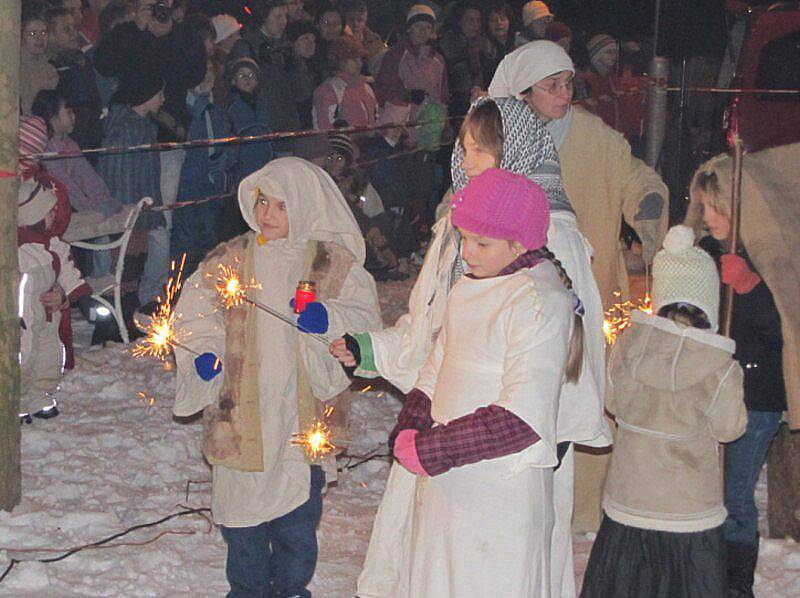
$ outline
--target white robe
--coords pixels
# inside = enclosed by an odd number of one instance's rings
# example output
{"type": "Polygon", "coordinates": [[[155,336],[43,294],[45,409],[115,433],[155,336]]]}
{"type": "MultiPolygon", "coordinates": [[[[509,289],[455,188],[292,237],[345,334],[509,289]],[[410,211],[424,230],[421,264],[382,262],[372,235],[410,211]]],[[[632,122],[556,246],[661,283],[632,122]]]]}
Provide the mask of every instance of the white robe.
{"type": "MultiPolygon", "coordinates": [[[[548,246],[565,268],[585,308],[584,327],[585,334],[583,372],[577,383],[567,383],[562,387],[557,435],[558,441],[571,441],[593,446],[606,446],[611,443],[611,435],[603,415],[603,399],[605,375],[605,343],[602,329],[603,311],[597,286],[591,271],[592,248],[578,229],[575,216],[567,212],[553,212],[548,233],[548,246]]],[[[409,313],[401,317],[394,327],[370,333],[378,373],[407,393],[412,389],[425,358],[430,352],[442,324],[453,264],[458,257],[458,237],[447,214],[434,226],[434,237],[409,301],[409,313]]],[[[392,468],[382,502],[377,513],[365,562],[358,581],[357,595],[363,598],[390,598],[397,579],[396,567],[403,537],[407,533],[414,499],[414,476],[395,463],[392,468]]],[[[552,586],[553,596],[575,596],[571,535],[573,463],[571,450],[555,475],[556,517],[551,549],[553,563],[552,586]]]]}
{"type": "MultiPolygon", "coordinates": [[[[258,309],[256,316],[258,350],[262,361],[258,376],[260,417],[264,468],[262,472],[243,472],[220,465],[213,467],[212,510],[214,522],[229,527],[252,527],[289,513],[308,499],[310,488],[309,468],[302,447],[290,444],[291,435],[299,431],[296,391],[298,343],[304,360],[313,395],[323,401],[331,399],[350,385],[338,361],[330,356],[326,346],[311,339],[286,323],[258,309]]],[[[253,276],[263,288],[248,291],[248,295],[289,317],[294,317],[289,302],[304,274],[308,240],[321,240],[340,243],[356,257],[337,298],[322,301],[328,313],[329,325],[326,335],[335,338],[349,331],[378,328],[380,322],[378,301],[373,280],[362,266],[364,255],[363,240],[348,206],[330,177],[317,167],[297,158],[284,158],[272,162],[243,181],[239,189],[240,208],[252,229],[257,230],[253,207],[256,189],[285,201],[290,227],[289,237],[254,247],[253,276]]],[[[183,344],[200,353],[209,351],[220,357],[223,365],[222,373],[209,382],[202,380],[194,369],[195,355],[178,349],[176,353],[178,376],[174,413],[179,416],[191,415],[216,401],[223,384],[226,340],[223,318],[214,291],[209,290],[199,271],[187,280],[176,311],[181,314],[177,328],[186,335],[183,344]]],[[[336,475],[333,459],[328,457],[326,472],[336,475]]]]}
{"type": "Polygon", "coordinates": [[[399,597],[444,596],[492,596],[537,597],[550,596],[550,544],[553,525],[553,467],[556,463],[557,415],[572,323],[572,301],[551,264],[546,263],[505,276],[485,279],[462,278],[453,289],[448,300],[443,328],[416,385],[432,398],[433,421],[443,424],[490,404],[501,406],[524,420],[540,437],[539,441],[517,453],[456,468],[436,477],[418,477],[415,481],[415,502],[410,521],[409,550],[404,550],[396,588],[390,595],[399,597]]]}

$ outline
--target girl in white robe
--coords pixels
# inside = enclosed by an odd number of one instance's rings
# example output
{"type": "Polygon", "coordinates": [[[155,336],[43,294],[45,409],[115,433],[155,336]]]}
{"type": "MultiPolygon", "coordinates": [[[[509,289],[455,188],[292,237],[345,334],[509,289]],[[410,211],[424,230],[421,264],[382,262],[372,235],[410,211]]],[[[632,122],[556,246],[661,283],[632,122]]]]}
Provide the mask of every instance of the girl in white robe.
{"type": "Polygon", "coordinates": [[[521,598],[550,596],[550,545],[553,528],[553,469],[557,464],[557,419],[562,383],[579,378],[582,360],[581,307],[562,268],[545,246],[550,216],[546,196],[539,186],[523,176],[493,167],[474,177],[453,199],[452,221],[462,235],[462,255],[471,272],[456,283],[448,298],[442,330],[392,433],[395,459],[415,476],[415,503],[394,597],[445,596],[512,596],[521,598]]]}

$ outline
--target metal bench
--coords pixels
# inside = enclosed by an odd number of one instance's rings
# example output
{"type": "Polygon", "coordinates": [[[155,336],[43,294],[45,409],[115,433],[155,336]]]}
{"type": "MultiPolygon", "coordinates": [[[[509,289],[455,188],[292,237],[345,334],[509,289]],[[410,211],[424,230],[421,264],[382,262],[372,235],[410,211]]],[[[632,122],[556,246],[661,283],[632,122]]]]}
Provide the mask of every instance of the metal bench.
{"type": "Polygon", "coordinates": [[[121,298],[121,287],[124,264],[128,245],[137,220],[142,209],[154,203],[150,197],[144,197],[139,202],[124,207],[122,212],[110,218],[104,218],[98,213],[76,213],[62,238],[72,246],[92,251],[120,249],[111,274],[97,278],[89,278],[85,281],[92,287],[92,298],[109,310],[117,323],[122,341],[127,344],[130,340],[124,320],[121,298]],[[86,240],[114,234],[121,234],[118,238],[108,243],[91,243],[86,240]],[[103,296],[113,291],[113,304],[103,296]]]}

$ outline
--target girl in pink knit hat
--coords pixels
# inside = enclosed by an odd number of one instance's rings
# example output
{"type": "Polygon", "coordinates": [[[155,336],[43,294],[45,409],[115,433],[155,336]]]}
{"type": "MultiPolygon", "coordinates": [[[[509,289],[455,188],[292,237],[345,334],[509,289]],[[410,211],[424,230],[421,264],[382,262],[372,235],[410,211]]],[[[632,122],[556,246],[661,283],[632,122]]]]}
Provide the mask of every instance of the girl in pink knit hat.
{"type": "Polygon", "coordinates": [[[453,198],[451,219],[463,238],[461,252],[471,271],[456,283],[449,294],[443,324],[433,350],[406,401],[391,439],[396,460],[416,477],[416,501],[395,596],[542,596],[550,594],[550,540],[554,524],[553,475],[558,462],[556,424],[562,382],[579,378],[583,348],[580,320],[565,276],[546,248],[549,213],[547,196],[541,187],[524,176],[493,167],[472,178],[453,198]]]}

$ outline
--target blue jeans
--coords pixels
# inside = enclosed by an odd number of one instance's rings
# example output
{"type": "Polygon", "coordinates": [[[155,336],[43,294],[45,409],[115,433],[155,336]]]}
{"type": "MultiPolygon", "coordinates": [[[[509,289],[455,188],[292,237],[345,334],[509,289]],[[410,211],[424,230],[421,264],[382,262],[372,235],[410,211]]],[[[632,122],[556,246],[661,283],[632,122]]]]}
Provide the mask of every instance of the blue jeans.
{"type": "Polygon", "coordinates": [[[138,297],[140,305],[144,305],[160,296],[164,299],[165,289],[169,273],[170,247],[170,231],[163,227],[148,231],[148,245],[147,254],[141,279],[139,284],[138,297]]]}
{"type": "Polygon", "coordinates": [[[222,535],[228,545],[226,573],[231,589],[227,598],[287,598],[292,597],[311,598],[311,593],[305,588],[312,578],[316,565],[318,548],[316,534],[322,511],[322,489],[325,483],[325,475],[320,466],[310,466],[311,486],[309,500],[286,515],[253,527],[236,528],[221,526],[222,535]]]}
{"type": "Polygon", "coordinates": [[[729,513],[723,525],[723,529],[726,541],[750,545],[757,544],[758,526],[758,511],[755,504],[754,496],[756,484],[765,460],[768,448],[779,427],[781,420],[781,412],[753,411],[748,410],[748,424],[744,435],[737,440],[725,446],[725,461],[724,465],[725,483],[725,506],[729,513]]]}

